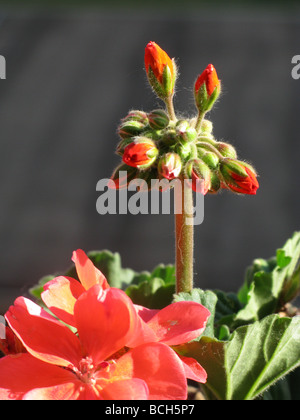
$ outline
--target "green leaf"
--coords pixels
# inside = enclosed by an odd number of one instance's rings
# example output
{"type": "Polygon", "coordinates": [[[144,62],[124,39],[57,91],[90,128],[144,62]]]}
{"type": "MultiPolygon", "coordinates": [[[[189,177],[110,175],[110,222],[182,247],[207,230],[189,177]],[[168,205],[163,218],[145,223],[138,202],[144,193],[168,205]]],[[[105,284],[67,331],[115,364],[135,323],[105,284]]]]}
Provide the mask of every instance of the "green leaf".
{"type": "MultiPolygon", "coordinates": [[[[216,305],[218,299],[215,293],[211,291],[206,291],[199,289],[194,289],[189,293],[180,293],[174,296],[174,302],[185,301],[191,301],[196,302],[206,307],[210,311],[211,315],[209,318],[206,328],[202,336],[214,337],[214,325],[216,305]]],[[[201,339],[199,337],[197,340],[201,339]]]]}
{"type": "Polygon", "coordinates": [[[217,296],[218,300],[217,301],[216,309],[215,320],[216,325],[231,324],[233,318],[236,314],[242,307],[242,305],[238,298],[236,294],[232,293],[228,293],[218,290],[213,291],[217,296]]]}
{"type": "Polygon", "coordinates": [[[151,273],[147,272],[139,273],[141,274],[136,273],[129,287],[127,287],[125,291],[127,294],[135,304],[141,305],[151,309],[161,309],[171,304],[175,293],[175,267],[172,265],[167,265],[159,264],[151,273]]]}
{"type": "Polygon", "coordinates": [[[272,258],[268,260],[259,259],[255,260],[252,266],[247,269],[246,274],[246,280],[238,295],[240,301],[245,306],[232,318],[231,329],[243,325],[262,319],[268,315],[277,312],[283,306],[295,297],[299,291],[300,287],[300,268],[299,264],[300,256],[300,232],[295,232],[292,238],[288,240],[282,249],[277,250],[276,258],[272,258]]]}
{"type": "Polygon", "coordinates": [[[230,340],[226,342],[204,336],[199,342],[194,342],[175,347],[180,354],[197,359],[206,370],[208,374],[208,380],[206,385],[214,394],[218,398],[222,400],[253,400],[263,393],[272,385],[291,371],[300,365],[300,317],[290,318],[281,318],[277,315],[271,315],[251,325],[238,328],[233,334],[230,340]]]}
{"type": "Polygon", "coordinates": [[[152,271],[151,276],[151,278],[156,277],[160,278],[164,280],[165,284],[175,284],[176,278],[175,270],[175,266],[173,265],[168,265],[160,264],[152,271]]]}

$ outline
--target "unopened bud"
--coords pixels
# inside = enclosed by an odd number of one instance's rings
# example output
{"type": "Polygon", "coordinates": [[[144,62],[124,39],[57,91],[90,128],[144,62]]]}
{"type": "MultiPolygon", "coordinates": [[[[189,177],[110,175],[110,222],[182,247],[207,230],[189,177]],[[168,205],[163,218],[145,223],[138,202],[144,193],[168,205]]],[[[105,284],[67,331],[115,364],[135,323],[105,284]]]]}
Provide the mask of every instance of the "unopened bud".
{"type": "Polygon", "coordinates": [[[198,159],[192,159],[185,165],[185,177],[193,182],[191,186],[194,191],[202,193],[204,196],[208,192],[211,186],[211,172],[209,168],[202,160],[198,159]]]}
{"type": "Polygon", "coordinates": [[[224,183],[225,187],[232,191],[237,193],[244,194],[254,195],[259,187],[258,182],[256,178],[256,174],[251,166],[243,162],[228,158],[225,158],[220,164],[220,172],[223,178],[224,183]]]}
{"type": "Polygon", "coordinates": [[[185,120],[180,120],[176,125],[176,133],[180,140],[183,144],[190,143],[196,140],[197,136],[197,132],[195,128],[191,127],[189,122],[185,120]]]}
{"type": "Polygon", "coordinates": [[[175,128],[169,127],[163,131],[163,135],[161,141],[161,142],[167,146],[172,146],[176,144],[177,142],[177,134],[175,128]]]}
{"type": "Polygon", "coordinates": [[[161,140],[162,136],[162,130],[155,130],[151,129],[143,131],[142,136],[153,140],[156,141],[157,141],[161,140]]]}
{"type": "Polygon", "coordinates": [[[236,159],[237,157],[237,153],[234,147],[231,145],[227,143],[221,142],[217,142],[215,146],[220,153],[225,157],[236,159]]]}
{"type": "Polygon", "coordinates": [[[182,161],[179,155],[175,153],[167,153],[160,158],[158,165],[158,171],[161,176],[169,180],[179,177],[180,174],[182,169],[182,161]]]}
{"type": "Polygon", "coordinates": [[[214,66],[211,64],[207,66],[207,67],[202,74],[198,76],[195,84],[194,91],[196,104],[199,112],[203,113],[207,112],[211,110],[215,102],[218,98],[220,94],[221,88],[220,80],[219,80],[214,66]]]}
{"type": "Polygon", "coordinates": [[[134,120],[134,121],[138,121],[146,125],[148,122],[148,117],[146,112],[138,110],[131,110],[126,117],[122,119],[122,123],[134,120]]]}
{"type": "Polygon", "coordinates": [[[213,126],[212,122],[206,119],[205,119],[202,121],[200,135],[202,135],[204,136],[208,134],[211,134],[213,130],[213,126]]]}
{"type": "Polygon", "coordinates": [[[177,145],[176,143],[175,149],[174,147],[176,153],[180,156],[182,160],[187,160],[191,155],[192,151],[191,146],[189,143],[185,144],[178,143],[177,145]]]}
{"type": "Polygon", "coordinates": [[[145,129],[146,125],[142,122],[133,120],[129,120],[122,123],[121,124],[118,131],[120,137],[124,139],[137,136],[138,135],[145,129]]]}
{"type": "Polygon", "coordinates": [[[145,67],[149,82],[151,86],[156,93],[160,98],[164,100],[173,95],[176,78],[176,67],[174,61],[169,57],[167,53],[163,50],[154,42],[149,42],[146,47],[145,52],[145,67]]]}
{"type": "Polygon", "coordinates": [[[153,164],[156,159],[159,152],[154,142],[150,139],[142,137],[137,137],[134,141],[125,148],[123,158],[123,162],[128,165],[137,168],[141,170],[149,168],[153,164]]]}
{"type": "Polygon", "coordinates": [[[156,130],[158,130],[166,128],[169,124],[169,118],[167,114],[164,110],[158,109],[160,110],[155,110],[148,114],[148,118],[150,127],[156,130]]]}
{"type": "Polygon", "coordinates": [[[217,155],[214,153],[210,151],[208,151],[202,148],[197,148],[198,156],[203,162],[207,164],[207,166],[211,169],[216,169],[219,163],[219,159],[217,155]]]}

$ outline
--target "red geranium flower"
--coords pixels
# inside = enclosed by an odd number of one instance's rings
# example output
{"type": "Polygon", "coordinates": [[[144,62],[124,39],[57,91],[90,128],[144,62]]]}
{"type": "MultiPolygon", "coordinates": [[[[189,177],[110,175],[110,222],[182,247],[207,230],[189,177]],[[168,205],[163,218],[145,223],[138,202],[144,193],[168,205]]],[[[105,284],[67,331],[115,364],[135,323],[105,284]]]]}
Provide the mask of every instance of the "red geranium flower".
{"type": "Polygon", "coordinates": [[[25,400],[57,400],[144,399],[185,399],[187,394],[186,378],[183,366],[176,354],[167,345],[155,342],[140,345],[130,350],[126,346],[139,335],[140,322],[136,311],[131,301],[122,290],[111,288],[104,291],[100,285],[94,285],[80,296],[74,306],[74,314],[78,335],[28,299],[21,297],[17,299],[6,315],[7,322],[29,353],[12,356],[7,356],[0,360],[0,399],[25,400]]]}
{"type": "MultiPolygon", "coordinates": [[[[129,347],[135,347],[144,343],[155,342],[160,342],[169,345],[173,345],[182,344],[193,340],[201,335],[205,329],[210,313],[206,308],[199,304],[194,302],[178,302],[173,303],[162,310],[150,310],[140,306],[134,305],[135,309],[139,316],[138,334],[134,335],[127,345],[129,347]]],[[[76,327],[76,320],[74,317],[74,306],[81,293],[85,290],[77,280],[65,277],[59,277],[47,283],[44,287],[45,291],[41,294],[44,302],[51,311],[63,321],[72,326],[76,327]]],[[[102,283],[107,287],[108,283],[100,271],[95,267],[82,250],[78,250],[73,253],[73,257],[80,280],[84,285],[93,284],[93,280],[88,280],[98,277],[102,283]]],[[[199,382],[206,382],[206,373],[202,367],[193,359],[189,359],[181,357],[187,378],[193,379],[199,382]]]]}

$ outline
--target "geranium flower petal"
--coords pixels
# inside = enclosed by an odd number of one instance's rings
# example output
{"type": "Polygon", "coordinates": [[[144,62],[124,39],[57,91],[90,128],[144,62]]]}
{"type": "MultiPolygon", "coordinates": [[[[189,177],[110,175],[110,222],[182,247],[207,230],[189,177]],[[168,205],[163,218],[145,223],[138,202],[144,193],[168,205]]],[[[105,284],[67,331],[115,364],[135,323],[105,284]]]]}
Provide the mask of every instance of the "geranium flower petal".
{"type": "Polygon", "coordinates": [[[101,395],[104,400],[147,400],[149,395],[148,387],[145,381],[141,379],[126,379],[128,380],[123,380],[112,382],[101,391],[101,395]]]}
{"type": "Polygon", "coordinates": [[[207,374],[205,370],[195,359],[178,355],[181,360],[182,361],[185,372],[186,378],[193,380],[200,383],[206,383],[207,379],[207,374]]]}
{"type": "Polygon", "coordinates": [[[70,383],[75,377],[71,371],[40,361],[29,354],[28,353],[15,356],[7,356],[1,359],[0,360],[0,400],[19,400],[23,398],[25,394],[32,390],[40,388],[57,386],[63,384],[70,383]]]}
{"type": "Polygon", "coordinates": [[[131,350],[116,361],[116,365],[113,374],[117,377],[123,377],[126,375],[130,377],[142,379],[146,382],[149,390],[149,399],[154,400],[182,400],[187,398],[187,383],[182,362],[174,351],[167,346],[161,343],[148,343],[137,347],[131,350]]]}
{"type": "Polygon", "coordinates": [[[138,314],[143,320],[143,321],[147,323],[161,310],[149,309],[148,308],[138,305],[134,305],[135,308],[138,314]]]}
{"type": "Polygon", "coordinates": [[[87,256],[83,250],[78,250],[73,252],[72,260],[75,264],[77,273],[80,281],[83,286],[86,290],[97,284],[101,286],[104,290],[110,287],[105,277],[101,271],[96,268],[92,262],[87,256]]]}
{"type": "Polygon", "coordinates": [[[80,381],[76,380],[76,382],[70,382],[49,387],[41,388],[37,388],[30,391],[24,395],[23,400],[65,400],[76,400],[80,399],[81,391],[80,393],[80,388],[83,388],[82,384],[80,384],[80,381]]]}
{"type": "Polygon", "coordinates": [[[67,327],[59,322],[53,317],[40,307],[28,299],[20,296],[15,302],[14,306],[11,306],[6,314],[7,321],[14,332],[18,337],[26,348],[28,352],[39,359],[52,364],[56,364],[62,366],[68,366],[71,364],[76,366],[81,359],[81,346],[77,336],[67,327]]]}
{"type": "Polygon", "coordinates": [[[41,295],[42,299],[46,305],[51,311],[55,315],[64,322],[72,326],[75,326],[74,313],[74,306],[76,302],[79,297],[85,290],[81,283],[73,278],[65,277],[60,276],[56,278],[49,282],[44,285],[44,291],[41,295]]]}
{"type": "Polygon", "coordinates": [[[175,345],[188,342],[200,336],[205,329],[208,318],[210,316],[210,312],[202,305],[191,301],[180,301],[172,304],[159,311],[147,324],[149,326],[156,332],[157,340],[169,345],[175,345]]]}
{"type": "Polygon", "coordinates": [[[122,290],[111,288],[104,291],[98,284],[80,296],[75,305],[74,313],[77,327],[80,339],[86,351],[93,359],[96,364],[102,361],[128,344],[129,340],[132,340],[136,333],[136,329],[138,321],[138,317],[131,300],[122,290]]]}

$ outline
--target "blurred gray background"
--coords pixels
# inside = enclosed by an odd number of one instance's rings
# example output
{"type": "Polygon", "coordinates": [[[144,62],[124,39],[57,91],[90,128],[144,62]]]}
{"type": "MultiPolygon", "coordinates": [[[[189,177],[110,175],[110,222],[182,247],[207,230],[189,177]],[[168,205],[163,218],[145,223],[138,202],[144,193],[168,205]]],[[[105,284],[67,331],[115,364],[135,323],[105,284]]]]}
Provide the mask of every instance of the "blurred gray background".
{"type": "Polygon", "coordinates": [[[130,267],[138,271],[149,270],[161,262],[174,263],[174,236],[173,217],[164,215],[135,216],[99,215],[96,211],[96,184],[100,179],[109,177],[120,159],[113,153],[119,140],[116,131],[120,119],[131,109],[151,110],[161,105],[148,86],[143,66],[144,48],[150,40],[157,42],[172,57],[176,58],[180,73],[175,104],[178,112],[186,116],[195,114],[192,90],[195,79],[210,62],[214,64],[223,83],[223,95],[210,116],[214,123],[215,137],[235,144],[240,157],[254,164],[260,175],[260,187],[257,196],[241,197],[227,192],[205,198],[205,222],[195,228],[196,246],[195,282],[197,286],[235,291],[241,286],[246,266],[256,257],[271,257],[300,226],[299,170],[300,140],[299,132],[300,82],[291,77],[292,57],[300,53],[300,8],[293,2],[235,4],[220,2],[203,5],[199,2],[171,3],[154,2],[151,6],[127,2],[106,5],[99,2],[71,7],[30,7],[11,0],[10,5],[0,4],[0,54],[7,59],[7,80],[0,80],[0,313],[4,312],[16,296],[23,294],[44,275],[68,269],[73,249],[81,248],[85,250],[108,249],[121,254],[124,267],[130,267]]]}

